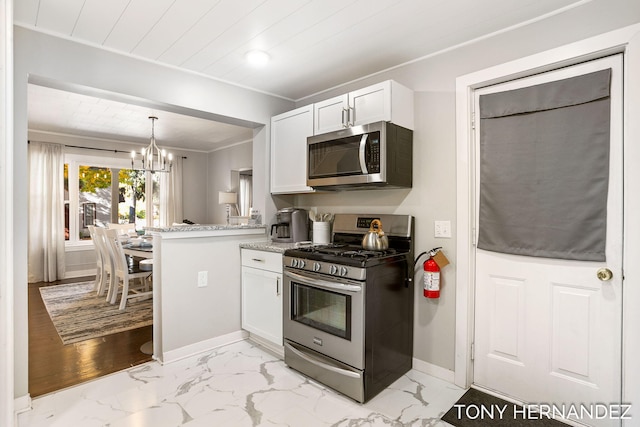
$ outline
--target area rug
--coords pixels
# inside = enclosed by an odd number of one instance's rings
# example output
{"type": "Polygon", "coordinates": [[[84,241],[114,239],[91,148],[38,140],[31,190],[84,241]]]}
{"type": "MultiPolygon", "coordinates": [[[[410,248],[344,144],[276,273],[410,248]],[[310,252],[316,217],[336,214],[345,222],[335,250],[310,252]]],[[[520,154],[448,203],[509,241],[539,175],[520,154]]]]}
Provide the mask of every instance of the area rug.
{"type": "Polygon", "coordinates": [[[568,427],[564,423],[546,417],[538,412],[536,407],[523,407],[472,388],[465,393],[441,419],[456,427],[475,427],[479,426],[492,427],[568,427]]]}
{"type": "Polygon", "coordinates": [[[105,297],[98,297],[94,289],[94,281],[44,287],[40,288],[41,296],[51,319],[64,345],[151,325],[153,321],[152,299],[141,300],[136,298],[128,301],[125,309],[121,311],[118,304],[111,304],[105,301],[105,297]]]}

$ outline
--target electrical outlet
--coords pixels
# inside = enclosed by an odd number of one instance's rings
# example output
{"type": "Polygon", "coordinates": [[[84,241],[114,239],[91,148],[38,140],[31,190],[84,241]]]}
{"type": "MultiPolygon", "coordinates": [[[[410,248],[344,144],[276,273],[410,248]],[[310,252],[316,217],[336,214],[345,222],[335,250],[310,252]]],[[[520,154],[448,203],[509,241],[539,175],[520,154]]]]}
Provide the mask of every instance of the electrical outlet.
{"type": "Polygon", "coordinates": [[[197,286],[200,287],[206,287],[208,284],[208,271],[202,271],[198,272],[198,281],[197,286]]]}
{"type": "Polygon", "coordinates": [[[451,222],[449,221],[435,221],[434,224],[434,236],[437,238],[451,238],[451,222]]]}

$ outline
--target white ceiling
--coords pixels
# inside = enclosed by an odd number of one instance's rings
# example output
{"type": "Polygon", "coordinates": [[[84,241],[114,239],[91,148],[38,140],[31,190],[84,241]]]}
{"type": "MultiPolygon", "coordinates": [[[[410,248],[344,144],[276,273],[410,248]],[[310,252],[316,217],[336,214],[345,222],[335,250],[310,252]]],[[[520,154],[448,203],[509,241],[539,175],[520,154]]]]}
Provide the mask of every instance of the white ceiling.
{"type": "Polygon", "coordinates": [[[154,131],[157,142],[162,148],[173,148],[207,152],[237,143],[251,140],[253,136],[252,129],[232,125],[182,114],[147,107],[132,103],[127,103],[70,92],[38,85],[30,84],[28,88],[28,111],[29,129],[48,133],[69,135],[135,143],[147,145],[151,134],[151,121],[148,116],[158,116],[154,131]]]}
{"type": "MultiPolygon", "coordinates": [[[[22,0],[15,2],[15,24],[152,61],[184,69],[224,81],[293,100],[297,100],[347,82],[391,68],[552,13],[582,0],[247,0],[22,0]],[[270,54],[271,62],[262,69],[251,68],[244,59],[247,51],[260,48],[270,54]]],[[[150,124],[131,123],[124,115],[112,114],[115,109],[137,107],[104,101],[97,109],[94,101],[78,94],[59,100],[59,91],[38,87],[30,91],[30,128],[59,132],[72,131],[118,139],[123,135],[139,138],[150,124]],[[109,120],[102,107],[114,118],[109,120]]],[[[166,136],[169,145],[184,143],[186,137],[194,140],[194,150],[243,138],[234,135],[231,128],[207,129],[207,120],[191,118],[179,119],[169,112],[166,118],[161,117],[157,124],[159,142],[164,124],[166,136]],[[212,132],[222,133],[219,141],[211,142],[212,132]]],[[[145,119],[151,111],[140,111],[145,119]]]]}

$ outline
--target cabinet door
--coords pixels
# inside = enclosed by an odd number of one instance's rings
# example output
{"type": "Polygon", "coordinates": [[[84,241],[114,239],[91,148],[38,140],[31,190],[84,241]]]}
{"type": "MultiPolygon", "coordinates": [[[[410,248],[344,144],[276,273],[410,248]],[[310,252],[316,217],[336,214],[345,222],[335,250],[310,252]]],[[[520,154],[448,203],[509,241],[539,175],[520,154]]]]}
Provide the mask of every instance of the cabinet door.
{"type": "Polygon", "coordinates": [[[347,127],[347,120],[348,96],[345,94],[323,101],[314,104],[314,135],[317,135],[342,129],[347,127]]]}
{"type": "Polygon", "coordinates": [[[242,267],[242,328],[280,346],[283,346],[282,317],[282,274],[248,267],[242,267]]]}
{"type": "Polygon", "coordinates": [[[380,121],[391,121],[391,81],[387,81],[355,91],[349,93],[349,126],[357,126],[380,121]]]}
{"type": "Polygon", "coordinates": [[[307,170],[307,137],[313,136],[313,109],[310,105],[273,117],[271,121],[271,193],[295,193],[312,192],[313,188],[306,186],[307,170]]]}

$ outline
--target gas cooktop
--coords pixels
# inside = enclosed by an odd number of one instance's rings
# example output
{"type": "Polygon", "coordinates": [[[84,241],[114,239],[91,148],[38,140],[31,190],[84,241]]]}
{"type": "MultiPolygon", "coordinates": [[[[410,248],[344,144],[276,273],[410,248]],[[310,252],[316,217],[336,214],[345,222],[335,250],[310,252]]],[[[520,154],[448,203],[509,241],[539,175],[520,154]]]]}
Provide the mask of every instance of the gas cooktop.
{"type": "MultiPolygon", "coordinates": [[[[408,252],[392,248],[382,251],[376,251],[366,250],[359,246],[340,244],[334,244],[330,245],[316,246],[291,249],[285,251],[284,266],[307,270],[320,273],[328,272],[333,275],[341,272],[348,271],[343,268],[334,269],[335,266],[342,266],[355,267],[358,269],[362,269],[401,258],[405,257],[408,252]]],[[[356,277],[360,277],[364,273],[358,272],[356,277]]]]}
{"type": "Polygon", "coordinates": [[[362,259],[382,257],[396,254],[397,250],[392,248],[382,251],[366,250],[354,245],[340,244],[330,244],[328,245],[323,245],[303,247],[294,250],[296,250],[303,254],[308,254],[312,253],[315,254],[339,257],[345,257],[362,259]]]}
{"type": "Polygon", "coordinates": [[[408,263],[412,262],[413,239],[414,229],[412,216],[383,214],[377,215],[345,214],[336,214],[333,225],[332,244],[322,245],[304,246],[286,250],[284,254],[284,267],[346,277],[360,278],[365,276],[364,272],[359,270],[406,258],[408,263]],[[371,222],[375,219],[381,221],[389,242],[389,248],[381,251],[363,249],[362,242],[364,235],[369,231],[371,222]]]}

